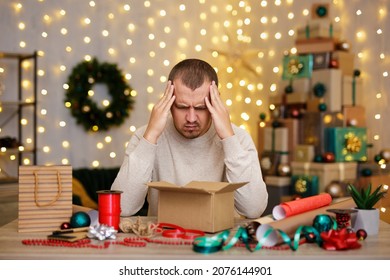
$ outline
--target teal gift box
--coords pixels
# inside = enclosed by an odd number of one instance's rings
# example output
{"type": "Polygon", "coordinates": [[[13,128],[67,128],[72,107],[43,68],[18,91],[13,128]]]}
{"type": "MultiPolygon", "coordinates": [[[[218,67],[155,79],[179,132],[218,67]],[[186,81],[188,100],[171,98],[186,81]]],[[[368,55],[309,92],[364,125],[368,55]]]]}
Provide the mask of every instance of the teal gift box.
{"type": "Polygon", "coordinates": [[[301,197],[307,197],[320,194],[319,193],[319,181],[318,176],[314,175],[293,175],[291,178],[291,193],[294,194],[298,195],[301,197]]]}
{"type": "Polygon", "coordinates": [[[283,68],[282,79],[285,80],[290,80],[302,78],[311,78],[313,69],[313,57],[310,53],[306,55],[288,55],[283,57],[283,68]]]}
{"type": "Polygon", "coordinates": [[[326,150],[333,153],[335,157],[335,161],[338,162],[363,161],[367,161],[367,132],[366,128],[362,127],[333,127],[326,129],[326,150]]]}

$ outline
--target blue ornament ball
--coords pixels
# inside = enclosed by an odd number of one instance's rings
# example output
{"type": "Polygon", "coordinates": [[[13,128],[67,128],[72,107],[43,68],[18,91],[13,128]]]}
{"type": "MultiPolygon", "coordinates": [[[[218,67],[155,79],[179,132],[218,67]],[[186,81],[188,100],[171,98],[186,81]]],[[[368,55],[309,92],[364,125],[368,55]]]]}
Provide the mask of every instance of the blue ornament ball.
{"type": "Polygon", "coordinates": [[[361,175],[364,177],[368,177],[372,175],[372,170],[369,168],[363,168],[365,169],[361,170],[361,175]]]}
{"type": "Polygon", "coordinates": [[[73,214],[70,220],[70,224],[72,227],[73,228],[86,227],[90,226],[91,221],[90,216],[86,213],[81,211],[73,214]]]}

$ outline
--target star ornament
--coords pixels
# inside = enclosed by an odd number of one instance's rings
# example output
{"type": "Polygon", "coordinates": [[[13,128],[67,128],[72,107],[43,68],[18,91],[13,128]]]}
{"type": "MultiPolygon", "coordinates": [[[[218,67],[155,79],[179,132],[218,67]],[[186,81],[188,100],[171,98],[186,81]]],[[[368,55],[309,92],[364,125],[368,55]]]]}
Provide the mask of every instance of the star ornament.
{"type": "Polygon", "coordinates": [[[227,41],[228,45],[228,49],[212,49],[213,52],[217,52],[219,56],[226,58],[226,60],[232,68],[239,71],[244,69],[244,71],[252,74],[256,78],[260,76],[260,72],[256,70],[256,66],[252,63],[259,57],[259,53],[263,50],[254,48],[248,48],[249,43],[243,39],[237,38],[237,41],[233,40],[230,35],[225,35],[228,37],[227,41]]]}

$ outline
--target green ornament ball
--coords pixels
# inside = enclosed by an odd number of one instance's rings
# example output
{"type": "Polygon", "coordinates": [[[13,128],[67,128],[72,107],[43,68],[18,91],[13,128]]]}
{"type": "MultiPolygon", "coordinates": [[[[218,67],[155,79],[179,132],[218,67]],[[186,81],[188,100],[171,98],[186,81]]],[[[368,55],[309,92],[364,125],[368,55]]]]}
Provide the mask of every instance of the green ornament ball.
{"type": "Polygon", "coordinates": [[[70,224],[72,228],[86,227],[90,226],[91,221],[90,216],[86,213],[81,211],[73,214],[70,220],[70,224]]]}
{"type": "Polygon", "coordinates": [[[327,107],[328,106],[324,103],[320,103],[318,106],[319,111],[322,112],[326,111],[327,107]]]}
{"type": "Polygon", "coordinates": [[[353,73],[353,74],[355,77],[359,77],[361,73],[360,70],[356,69],[355,69],[353,73]]]}
{"type": "Polygon", "coordinates": [[[266,114],[264,113],[260,113],[259,117],[260,119],[260,120],[264,121],[266,118],[266,114]]]}
{"type": "Polygon", "coordinates": [[[275,128],[281,127],[282,125],[278,120],[274,120],[272,123],[272,127],[275,128]]]}
{"type": "Polygon", "coordinates": [[[292,85],[289,85],[285,87],[285,93],[287,94],[289,94],[293,93],[294,89],[293,89],[292,85]]]}
{"type": "Polygon", "coordinates": [[[316,14],[320,17],[324,17],[327,15],[327,11],[328,12],[326,7],[324,6],[319,6],[316,10],[316,14]]]}
{"type": "Polygon", "coordinates": [[[378,163],[378,162],[382,160],[382,156],[379,154],[378,154],[374,156],[374,161],[378,163]]]}

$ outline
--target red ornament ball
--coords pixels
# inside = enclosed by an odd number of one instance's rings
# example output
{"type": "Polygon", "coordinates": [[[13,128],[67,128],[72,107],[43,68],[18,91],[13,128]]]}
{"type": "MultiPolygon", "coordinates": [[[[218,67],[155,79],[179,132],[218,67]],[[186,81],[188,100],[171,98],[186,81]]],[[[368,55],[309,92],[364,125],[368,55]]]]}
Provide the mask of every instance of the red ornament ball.
{"type": "Polygon", "coordinates": [[[292,108],[291,115],[293,118],[299,118],[301,116],[301,112],[296,108],[294,108],[293,110],[292,108]]]}
{"type": "Polygon", "coordinates": [[[331,152],[325,152],[323,155],[323,161],[327,163],[331,163],[335,161],[335,155],[331,152]]]}
{"type": "Polygon", "coordinates": [[[314,243],[316,240],[316,235],[314,233],[310,232],[310,233],[305,234],[306,241],[309,243],[314,243]]]}
{"type": "Polygon", "coordinates": [[[357,230],[356,234],[357,238],[361,241],[366,239],[367,237],[367,233],[364,229],[360,229],[358,230],[357,230]]]}
{"type": "Polygon", "coordinates": [[[339,64],[337,60],[336,59],[332,59],[330,62],[330,68],[339,68],[339,64]]]}
{"type": "Polygon", "coordinates": [[[71,228],[71,224],[69,222],[65,222],[61,224],[60,228],[63,230],[70,229],[71,228]]]}

